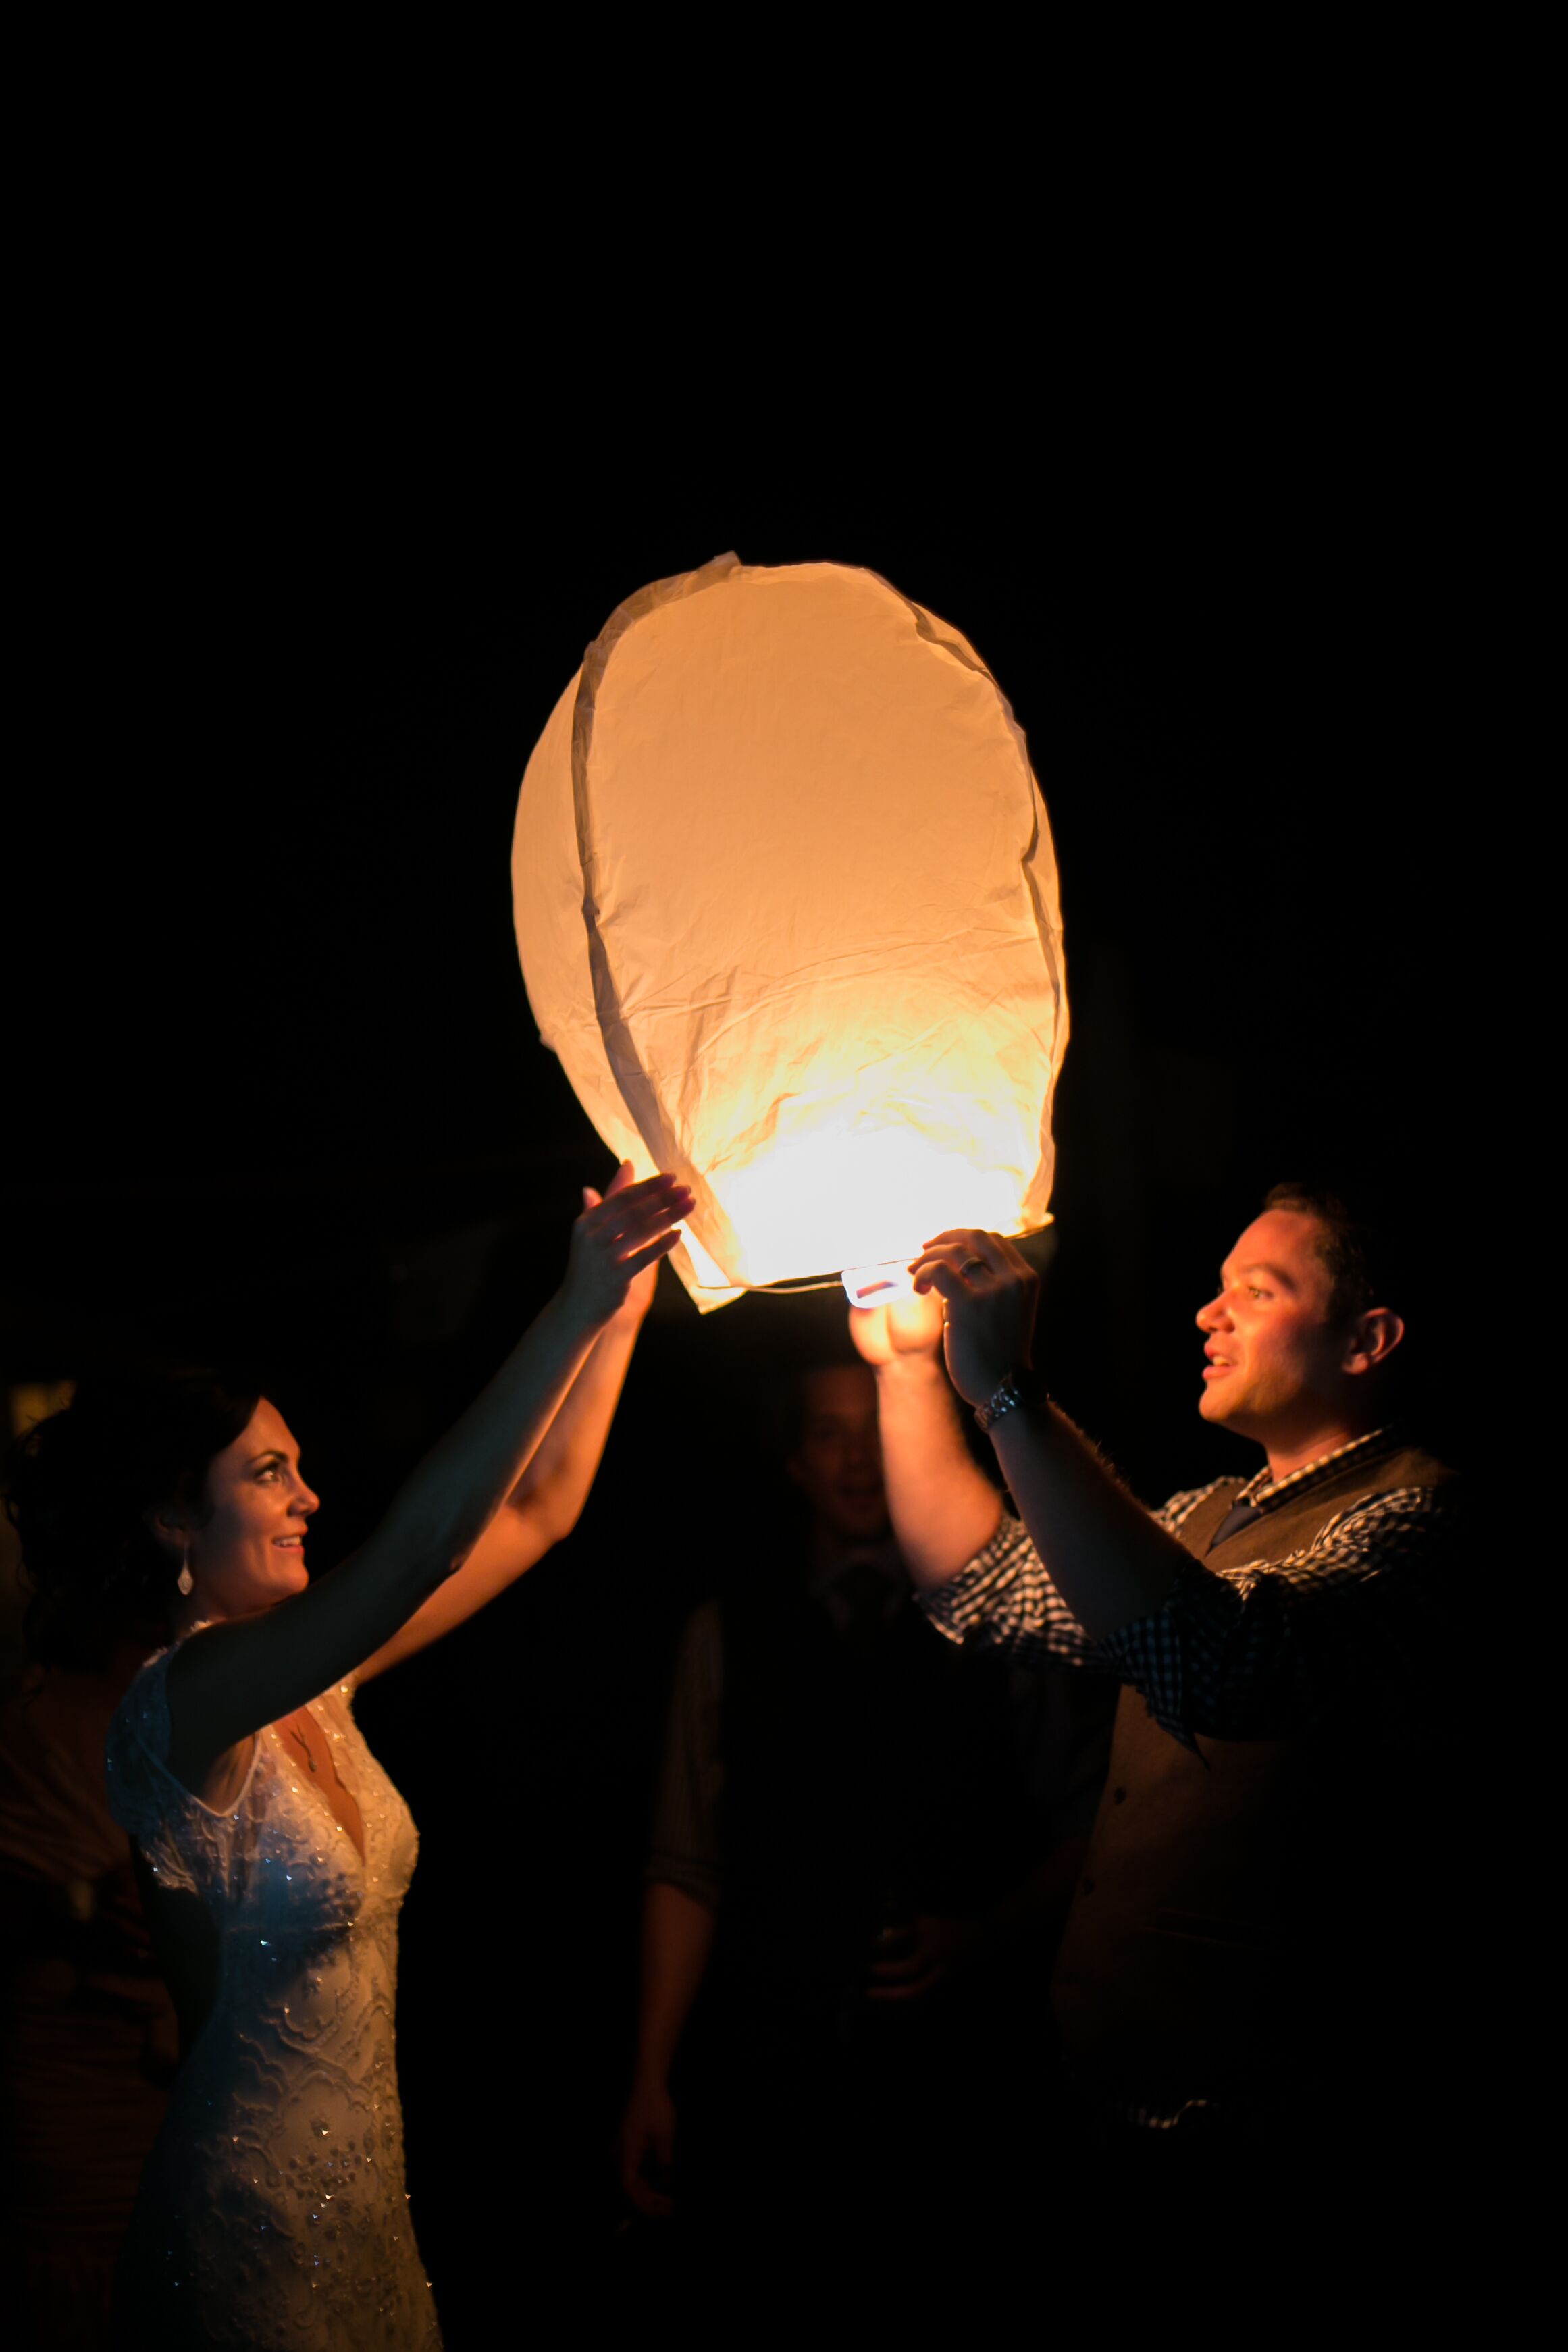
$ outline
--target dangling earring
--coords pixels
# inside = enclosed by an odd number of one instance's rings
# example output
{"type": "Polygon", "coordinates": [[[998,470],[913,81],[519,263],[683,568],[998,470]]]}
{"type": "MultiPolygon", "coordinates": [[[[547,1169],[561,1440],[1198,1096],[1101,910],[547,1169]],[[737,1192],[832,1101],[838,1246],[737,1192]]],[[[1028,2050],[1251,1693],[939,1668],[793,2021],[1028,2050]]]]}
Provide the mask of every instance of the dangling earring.
{"type": "Polygon", "coordinates": [[[176,1582],[178,1591],[183,1597],[188,1597],[194,1589],[194,1579],[189,1564],[189,1545],[183,1547],[182,1565],[176,1582]]]}

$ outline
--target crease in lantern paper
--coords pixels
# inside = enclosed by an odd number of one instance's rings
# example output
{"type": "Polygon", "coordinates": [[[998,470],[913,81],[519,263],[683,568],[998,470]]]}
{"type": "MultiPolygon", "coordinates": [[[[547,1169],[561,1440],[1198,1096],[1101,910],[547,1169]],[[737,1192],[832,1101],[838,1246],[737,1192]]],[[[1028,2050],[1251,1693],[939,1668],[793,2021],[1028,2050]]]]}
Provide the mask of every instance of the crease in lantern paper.
{"type": "MultiPolygon", "coordinates": [[[[617,1015],[622,1021],[650,1023],[658,1019],[719,1012],[741,993],[751,1000],[737,1007],[725,1029],[765,1013],[773,1005],[818,989],[830,992],[869,975],[884,979],[889,966],[907,957],[910,966],[929,975],[932,951],[949,954],[943,976],[946,985],[967,963],[994,963],[999,953],[1027,956],[1034,968],[1037,993],[1059,1000],[1060,983],[1039,970],[1042,936],[1017,927],[996,927],[955,950],[953,935],[936,941],[900,942],[881,957],[868,950],[824,961],[845,969],[820,968],[789,980],[737,974],[726,982],[709,982],[710,993],[698,998],[683,992],[679,976],[655,998],[638,998],[635,981],[617,987],[613,966],[607,975],[615,992],[617,1015]]],[[[989,994],[976,996],[987,1005],[1000,1002],[1000,992],[992,982],[989,994]]]]}

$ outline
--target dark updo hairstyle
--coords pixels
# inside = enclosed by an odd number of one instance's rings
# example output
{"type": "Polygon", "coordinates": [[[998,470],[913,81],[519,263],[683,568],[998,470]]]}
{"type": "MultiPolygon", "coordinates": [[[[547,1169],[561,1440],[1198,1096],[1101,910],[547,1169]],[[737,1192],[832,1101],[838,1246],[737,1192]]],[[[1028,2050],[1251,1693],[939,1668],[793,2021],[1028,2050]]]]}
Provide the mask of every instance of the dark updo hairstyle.
{"type": "Polygon", "coordinates": [[[153,1365],[83,1381],[70,1404],[26,1431],[10,1447],[5,1475],[6,1509],[20,1538],[25,1576],[31,1588],[25,1621],[27,1646],[39,1664],[82,1668],[100,1665],[119,1641],[132,1635],[167,1640],[180,1566],[153,1535],[147,1519],[159,1506],[201,1504],[209,1465],[247,1427],[258,1403],[258,1389],[243,1378],[206,1369],[153,1365]]]}

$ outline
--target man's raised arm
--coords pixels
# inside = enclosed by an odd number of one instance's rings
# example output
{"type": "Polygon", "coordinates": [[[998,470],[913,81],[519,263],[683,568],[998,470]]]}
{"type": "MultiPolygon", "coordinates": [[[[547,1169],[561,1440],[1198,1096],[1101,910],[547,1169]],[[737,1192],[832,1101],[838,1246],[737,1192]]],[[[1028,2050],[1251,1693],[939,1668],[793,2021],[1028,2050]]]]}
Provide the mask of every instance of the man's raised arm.
{"type": "Polygon", "coordinates": [[[856,1347],[876,1371],[883,1471],[890,1517],[901,1554],[916,1586],[928,1591],[954,1578],[993,1538],[1002,1518],[1002,1500],[967,1451],[958,1422],[955,1401],[942,1361],[942,1318],[939,1299],[916,1294],[873,1309],[850,1309],[850,1328],[856,1347]]]}
{"type": "MultiPolygon", "coordinates": [[[[1034,1388],[1026,1406],[996,1415],[990,1431],[1003,1474],[1057,1595],[1092,1642],[1164,1608],[1187,1559],[1179,1543],[1123,1487],[1082,1433],[1034,1388]]],[[[1037,1278],[1017,1249],[1001,1235],[961,1230],[938,1235],[911,1268],[920,1294],[937,1293],[946,1305],[945,1355],[955,1388],[973,1406],[987,1402],[1009,1381],[1031,1387],[1037,1278]]]]}

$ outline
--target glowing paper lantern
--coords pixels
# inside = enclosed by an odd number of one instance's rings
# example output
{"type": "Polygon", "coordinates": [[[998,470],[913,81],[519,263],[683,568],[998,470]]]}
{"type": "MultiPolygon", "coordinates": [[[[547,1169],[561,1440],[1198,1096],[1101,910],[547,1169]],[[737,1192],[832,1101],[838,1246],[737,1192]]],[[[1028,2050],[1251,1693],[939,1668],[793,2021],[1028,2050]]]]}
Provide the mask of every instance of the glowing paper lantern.
{"type": "Polygon", "coordinates": [[[1020,1233],[1045,1221],[1051,1181],[1050,1102],[1068,1034],[1057,882],[1048,824],[1020,730],[989,671],[963,637],[868,572],[826,563],[749,568],[730,556],[635,594],[616,611],[557,705],[527,766],[513,845],[514,911],[524,976],[534,1015],[605,1142],[641,1175],[663,1167],[689,1183],[698,1202],[674,1264],[700,1307],[753,1287],[840,1272],[852,1297],[876,1297],[879,1266],[900,1266],[929,1234],[955,1223],[1020,1233]]]}

